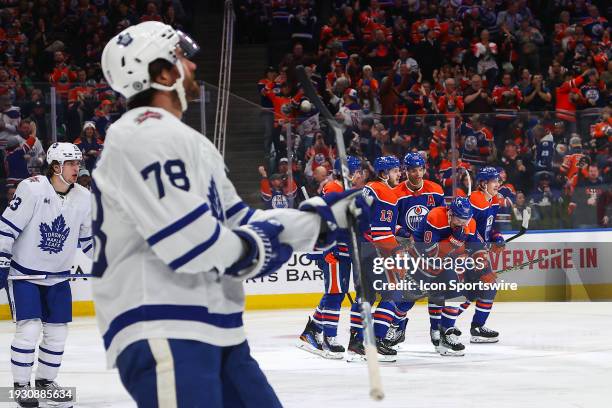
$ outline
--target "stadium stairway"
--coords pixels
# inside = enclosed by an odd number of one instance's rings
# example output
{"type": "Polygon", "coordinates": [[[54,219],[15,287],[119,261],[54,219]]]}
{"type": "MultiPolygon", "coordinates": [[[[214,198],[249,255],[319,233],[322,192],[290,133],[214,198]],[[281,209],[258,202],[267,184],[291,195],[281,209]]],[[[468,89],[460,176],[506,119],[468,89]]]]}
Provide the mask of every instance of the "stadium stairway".
{"type": "MultiPolygon", "coordinates": [[[[234,44],[231,83],[226,141],[225,158],[230,178],[243,200],[253,207],[261,208],[262,204],[259,195],[259,179],[258,166],[263,163],[263,126],[259,117],[259,97],[257,91],[257,84],[266,65],[267,51],[265,44],[234,44]]],[[[205,1],[196,6],[195,19],[198,23],[193,28],[193,35],[202,47],[194,62],[198,65],[197,78],[204,81],[207,90],[206,113],[206,134],[209,139],[213,139],[220,61],[223,13],[221,6],[207,6],[205,1]]],[[[201,130],[199,105],[195,104],[186,112],[185,121],[196,130],[201,130]]]]}

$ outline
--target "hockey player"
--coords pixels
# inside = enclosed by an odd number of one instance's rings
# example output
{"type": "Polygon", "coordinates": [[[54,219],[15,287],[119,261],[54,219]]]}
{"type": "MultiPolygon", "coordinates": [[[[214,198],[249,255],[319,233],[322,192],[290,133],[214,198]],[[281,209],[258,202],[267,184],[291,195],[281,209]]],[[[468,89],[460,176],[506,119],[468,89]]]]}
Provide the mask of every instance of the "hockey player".
{"type": "MultiPolygon", "coordinates": [[[[415,246],[414,251],[415,256],[436,257],[449,257],[464,256],[466,251],[465,244],[480,245],[482,241],[476,230],[476,222],[472,219],[473,211],[468,198],[458,197],[452,201],[448,207],[438,207],[430,211],[425,220],[414,233],[415,246]]],[[[434,300],[438,302],[441,307],[439,330],[440,339],[436,350],[443,356],[463,356],[465,347],[457,338],[462,334],[455,326],[459,308],[457,303],[449,300],[462,297],[461,293],[449,290],[441,293],[430,293],[430,301],[434,300]]],[[[431,268],[419,269],[414,275],[415,280],[423,282],[439,282],[448,284],[451,280],[460,280],[457,274],[453,269],[439,270],[431,268]]],[[[473,257],[479,257],[483,255],[479,247],[475,249],[473,257]]],[[[432,333],[432,342],[435,337],[432,333]]]]}
{"type": "Polygon", "coordinates": [[[198,98],[198,86],[194,78],[195,64],[188,59],[199,47],[189,37],[160,22],[144,22],[124,29],[107,43],[102,54],[102,70],[110,86],[127,98],[128,111],[109,128],[101,157],[93,174],[92,191],[96,200],[93,227],[96,244],[92,273],[97,276],[92,285],[98,322],[110,367],[116,366],[123,384],[139,407],[281,407],[280,402],[250,352],[243,325],[244,297],[243,280],[267,275],[275,271],[290,258],[292,251],[311,251],[317,241],[325,249],[335,244],[338,232],[348,227],[349,206],[354,216],[368,217],[367,207],[362,206],[362,214],[354,207],[365,201],[357,191],[315,198],[302,202],[301,210],[283,209],[260,211],[249,208],[238,196],[226,173],[222,157],[209,140],[180,120],[189,100],[198,98]]]}
{"type": "MultiPolygon", "coordinates": [[[[78,147],[70,143],[54,143],[47,151],[48,171],[46,177],[42,175],[32,177],[21,182],[8,206],[0,218],[0,289],[7,286],[7,276],[48,275],[45,279],[27,280],[9,280],[7,290],[16,330],[11,347],[11,364],[15,391],[29,391],[32,368],[34,364],[36,347],[42,330],[42,340],[38,346],[38,365],[35,376],[35,388],[52,396],[57,395],[49,401],[59,403],[71,400],[55,382],[60,367],[67,334],[67,323],[72,320],[72,302],[70,284],[66,277],[52,277],[53,274],[69,274],[79,242],[85,253],[92,254],[91,213],[90,192],[76,183],[82,156],[78,147]]],[[[16,402],[23,407],[38,407],[38,400],[34,398],[18,397],[16,402]]]]}
{"type": "MultiPolygon", "coordinates": [[[[374,160],[374,169],[377,175],[377,180],[367,183],[364,189],[364,195],[368,195],[374,199],[371,209],[370,229],[365,237],[377,251],[370,254],[362,254],[366,261],[380,255],[388,256],[398,249],[399,245],[394,235],[397,221],[397,197],[392,188],[399,184],[400,172],[400,160],[393,156],[383,156],[374,160]]],[[[394,317],[394,305],[390,300],[382,300],[373,313],[374,331],[380,361],[391,362],[396,360],[397,351],[388,346],[385,341],[385,337],[394,317]]],[[[351,312],[351,335],[348,348],[350,361],[364,357],[362,321],[359,314],[351,312]]]]}
{"type": "MultiPolygon", "coordinates": [[[[505,241],[501,233],[494,228],[495,220],[500,207],[500,197],[499,193],[500,183],[500,173],[495,167],[484,167],[479,170],[476,177],[477,189],[470,195],[470,199],[478,232],[488,246],[489,250],[498,253],[502,252],[505,245],[505,241]]],[[[491,311],[496,294],[496,290],[484,290],[467,293],[468,301],[461,305],[461,309],[465,310],[469,305],[469,301],[476,301],[476,309],[472,321],[470,331],[472,343],[493,343],[498,341],[499,332],[486,328],[485,324],[491,311]]],[[[491,271],[483,274],[472,271],[466,274],[466,280],[470,281],[481,280],[485,282],[495,282],[496,274],[491,271]]]]}
{"type": "MultiPolygon", "coordinates": [[[[408,153],[404,158],[404,166],[407,172],[407,180],[394,189],[398,197],[398,228],[396,232],[398,236],[412,239],[414,232],[419,229],[421,223],[425,221],[428,213],[434,208],[444,205],[444,195],[443,188],[438,184],[429,180],[424,180],[425,160],[417,153],[408,153]]],[[[442,309],[436,302],[429,302],[429,308],[431,327],[430,333],[438,334],[438,326],[442,309]]],[[[406,319],[401,323],[396,321],[389,332],[396,332],[389,335],[391,339],[391,344],[396,343],[404,337],[406,319]]],[[[395,306],[404,315],[414,304],[413,302],[404,302],[395,306]]]]}
{"type": "MultiPolygon", "coordinates": [[[[312,317],[308,321],[306,327],[300,336],[298,347],[326,358],[342,359],[345,349],[336,339],[341,306],[346,294],[348,294],[352,265],[349,251],[348,236],[344,235],[338,239],[338,245],[330,250],[310,256],[316,259],[317,266],[323,271],[324,281],[324,294],[312,317]]],[[[360,189],[364,187],[364,179],[361,170],[361,161],[356,157],[348,155],[347,160],[351,186],[360,189]]],[[[323,196],[334,192],[338,193],[344,191],[341,179],[341,161],[337,158],[334,164],[334,178],[325,184],[322,191],[323,196]]],[[[360,315],[359,304],[354,302],[351,306],[351,314],[360,315]]]]}

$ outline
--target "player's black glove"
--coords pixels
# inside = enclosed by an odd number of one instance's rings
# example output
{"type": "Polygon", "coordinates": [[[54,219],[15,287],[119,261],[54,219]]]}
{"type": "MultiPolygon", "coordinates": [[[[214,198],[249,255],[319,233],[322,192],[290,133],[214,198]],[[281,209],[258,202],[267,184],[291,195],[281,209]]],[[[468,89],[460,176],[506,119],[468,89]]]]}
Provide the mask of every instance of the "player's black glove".
{"type": "Polygon", "coordinates": [[[247,254],[234,264],[225,270],[224,274],[235,278],[242,279],[256,278],[270,274],[279,269],[282,265],[288,261],[293,251],[292,246],[279,242],[279,236],[285,227],[274,219],[267,221],[255,222],[245,225],[234,231],[247,245],[247,254]]]}

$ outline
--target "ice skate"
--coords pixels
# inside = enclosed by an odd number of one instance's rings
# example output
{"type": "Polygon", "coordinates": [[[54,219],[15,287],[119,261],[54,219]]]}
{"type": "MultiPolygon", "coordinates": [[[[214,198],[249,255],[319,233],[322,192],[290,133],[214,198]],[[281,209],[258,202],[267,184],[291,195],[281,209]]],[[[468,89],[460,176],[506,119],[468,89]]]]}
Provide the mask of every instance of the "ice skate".
{"type": "Polygon", "coordinates": [[[440,355],[445,356],[463,356],[464,352],[465,346],[460,342],[458,337],[460,332],[454,327],[446,329],[445,333],[441,333],[440,339],[440,343],[438,347],[438,351],[440,355]]]}
{"type": "Polygon", "coordinates": [[[312,353],[316,355],[323,356],[325,352],[323,348],[323,337],[322,332],[317,332],[316,327],[314,323],[310,317],[309,318],[308,322],[303,332],[300,336],[300,340],[297,345],[297,347],[308,352],[312,353]]]}
{"type": "Polygon", "coordinates": [[[470,343],[495,343],[499,341],[499,333],[484,326],[472,325],[470,332],[471,336],[470,343]]]}

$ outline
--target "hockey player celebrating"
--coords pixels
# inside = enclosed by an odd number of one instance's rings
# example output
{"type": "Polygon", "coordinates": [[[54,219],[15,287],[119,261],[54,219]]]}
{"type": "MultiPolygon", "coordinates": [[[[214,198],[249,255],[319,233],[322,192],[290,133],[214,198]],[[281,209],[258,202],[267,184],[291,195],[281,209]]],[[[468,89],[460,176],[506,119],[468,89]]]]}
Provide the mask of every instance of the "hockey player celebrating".
{"type": "Polygon", "coordinates": [[[108,129],[103,153],[93,174],[92,191],[95,197],[94,233],[96,244],[92,273],[97,276],[92,285],[98,323],[106,350],[108,365],[117,367],[122,382],[139,407],[281,407],[280,402],[250,352],[243,325],[244,297],[243,280],[273,273],[288,260],[293,251],[312,251],[316,241],[324,250],[335,244],[338,233],[347,228],[349,206],[354,216],[368,217],[367,207],[361,206],[362,214],[354,207],[365,202],[360,194],[354,191],[305,200],[299,210],[285,209],[257,211],[250,208],[240,199],[226,174],[223,158],[208,139],[180,121],[189,101],[198,97],[198,86],[194,78],[195,64],[189,60],[199,47],[189,37],[160,22],[144,22],[126,29],[109,41],[102,54],[102,70],[110,86],[127,98],[128,111],[108,129]]]}
{"type": "MultiPolygon", "coordinates": [[[[472,257],[481,257],[483,251],[478,247],[482,242],[476,230],[476,223],[473,218],[473,210],[467,198],[457,197],[452,201],[448,207],[438,207],[430,211],[425,220],[414,233],[416,256],[435,257],[451,257],[464,256],[466,252],[465,243],[476,247],[472,257]]],[[[430,293],[430,302],[434,299],[441,307],[441,316],[439,326],[439,344],[436,350],[443,356],[463,356],[465,347],[458,339],[461,333],[454,325],[459,312],[458,302],[448,300],[464,297],[461,292],[448,290],[440,293],[430,293]]],[[[453,280],[458,281],[459,277],[455,271],[451,269],[436,270],[433,266],[428,268],[420,269],[414,274],[414,279],[421,282],[434,282],[447,283],[453,280]]],[[[436,335],[432,333],[432,342],[436,335]]]]}
{"type": "MultiPolygon", "coordinates": [[[[396,231],[396,236],[412,239],[412,235],[426,218],[428,214],[433,208],[444,205],[444,193],[442,187],[437,183],[424,179],[425,169],[425,161],[421,155],[412,151],[405,155],[403,162],[408,178],[402,183],[395,187],[394,190],[398,198],[398,223],[396,231]]],[[[400,302],[395,304],[396,310],[396,317],[387,335],[390,345],[395,345],[404,340],[405,334],[405,327],[407,322],[406,313],[414,304],[413,302],[400,302]],[[398,320],[397,315],[403,317],[398,320]]],[[[433,305],[437,311],[439,306],[433,305]]]]}
{"type": "Polygon", "coordinates": [[[86,253],[92,254],[91,213],[90,191],[76,183],[82,156],[78,147],[70,143],[54,143],[47,151],[48,171],[46,177],[42,175],[32,177],[21,182],[8,206],[0,218],[0,289],[6,286],[16,327],[14,339],[11,345],[11,364],[17,403],[23,407],[39,407],[38,400],[28,395],[36,348],[42,328],[42,340],[38,346],[38,365],[35,376],[35,386],[42,396],[48,395],[51,402],[62,403],[71,399],[55,382],[60,367],[67,334],[67,323],[72,320],[72,301],[70,284],[66,277],[53,277],[54,274],[62,275],[69,274],[79,242],[86,253]],[[24,279],[24,275],[40,275],[40,279],[24,279]],[[7,276],[13,277],[7,283],[7,276]]]}
{"type": "MultiPolygon", "coordinates": [[[[367,183],[363,190],[364,194],[374,199],[371,209],[370,229],[366,234],[366,239],[371,242],[376,251],[370,254],[362,254],[363,258],[370,259],[379,255],[388,256],[398,249],[399,245],[394,235],[397,219],[397,197],[392,188],[398,185],[400,176],[400,162],[395,156],[384,156],[377,158],[374,162],[374,169],[377,175],[378,180],[367,183]]],[[[391,362],[396,360],[397,351],[388,346],[385,341],[385,337],[394,317],[394,303],[389,299],[380,302],[373,314],[376,343],[380,361],[391,362]]],[[[352,327],[349,345],[349,360],[356,360],[361,358],[365,355],[363,345],[363,334],[361,318],[357,313],[351,313],[351,323],[352,327]]]]}
{"type": "MultiPolygon", "coordinates": [[[[500,173],[496,168],[488,166],[480,169],[477,173],[476,178],[477,190],[470,195],[470,199],[478,232],[484,241],[488,244],[489,250],[498,253],[502,252],[505,245],[505,241],[501,233],[494,228],[495,219],[500,208],[500,197],[499,193],[500,183],[500,173]]],[[[496,294],[496,290],[481,290],[468,293],[468,300],[476,302],[476,309],[471,324],[470,334],[472,343],[493,343],[498,341],[499,332],[486,328],[485,324],[491,311],[496,294]]],[[[467,281],[475,281],[480,280],[491,283],[495,281],[497,275],[492,271],[482,274],[471,271],[465,275],[467,281]]],[[[469,305],[469,301],[461,306],[464,311],[469,305]]]]}
{"type": "MultiPolygon", "coordinates": [[[[326,358],[342,359],[345,349],[336,339],[340,315],[341,305],[349,289],[350,277],[352,266],[348,242],[348,233],[339,237],[337,246],[328,251],[310,256],[315,257],[317,265],[323,272],[324,280],[324,294],[312,317],[308,321],[306,327],[301,335],[298,347],[326,358]]],[[[347,160],[351,186],[360,189],[364,187],[364,179],[361,170],[361,161],[356,157],[348,155],[347,160]]],[[[322,195],[343,192],[344,188],[341,181],[341,161],[337,158],[334,164],[334,178],[323,186],[322,195]]],[[[358,303],[352,303],[351,308],[351,314],[360,315],[358,303]]]]}

